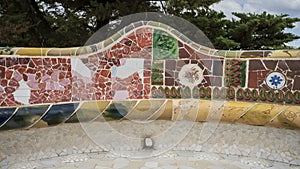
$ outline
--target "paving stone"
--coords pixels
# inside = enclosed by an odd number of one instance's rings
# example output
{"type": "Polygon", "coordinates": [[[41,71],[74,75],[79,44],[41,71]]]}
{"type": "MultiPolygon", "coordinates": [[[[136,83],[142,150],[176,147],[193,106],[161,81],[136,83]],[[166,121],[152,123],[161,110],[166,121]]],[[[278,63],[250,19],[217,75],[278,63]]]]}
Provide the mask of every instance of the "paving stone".
{"type": "MultiPolygon", "coordinates": [[[[165,132],[165,129],[173,125],[171,121],[156,121],[152,124],[144,125],[136,124],[132,131],[133,125],[128,121],[122,121],[121,125],[114,122],[109,122],[115,131],[124,132],[132,137],[138,137],[142,139],[136,141],[124,140],[107,140],[107,147],[95,143],[80,126],[80,124],[68,124],[45,128],[33,128],[29,130],[19,130],[1,131],[0,145],[6,145],[0,147],[2,160],[0,162],[2,169],[20,166],[30,168],[29,164],[37,164],[51,168],[68,168],[84,166],[115,168],[128,168],[132,167],[137,168],[144,167],[151,168],[178,168],[181,166],[199,168],[199,166],[214,167],[216,168],[222,166],[229,169],[235,168],[240,169],[263,167],[269,168],[273,166],[289,169],[300,166],[299,156],[300,150],[299,144],[300,136],[300,131],[257,126],[252,126],[237,124],[232,124],[220,123],[207,142],[199,143],[203,123],[195,123],[193,127],[187,135],[172,149],[172,139],[184,132],[184,125],[189,125],[192,123],[183,121],[175,131],[168,131],[170,136],[160,139],[155,136],[165,132]],[[155,148],[149,152],[155,153],[158,152],[165,152],[154,157],[149,158],[146,163],[139,160],[124,157],[143,152],[142,147],[145,135],[150,136],[153,141],[155,148]],[[165,150],[171,147],[170,151],[165,150]]],[[[103,128],[100,133],[98,129],[89,134],[99,135],[99,138],[109,138],[112,129],[103,128]]],[[[100,125],[98,121],[94,125],[100,125]]]]}

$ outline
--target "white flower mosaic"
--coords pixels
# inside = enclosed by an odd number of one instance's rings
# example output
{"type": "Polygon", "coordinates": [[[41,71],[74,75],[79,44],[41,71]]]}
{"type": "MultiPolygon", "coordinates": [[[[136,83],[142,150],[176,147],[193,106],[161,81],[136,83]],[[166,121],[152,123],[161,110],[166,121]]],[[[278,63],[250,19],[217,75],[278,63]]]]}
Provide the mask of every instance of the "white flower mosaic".
{"type": "Polygon", "coordinates": [[[196,86],[202,82],[204,78],[203,74],[203,70],[196,64],[186,64],[188,65],[184,65],[181,69],[178,76],[181,84],[187,86],[192,87],[196,86]]]}
{"type": "Polygon", "coordinates": [[[272,89],[276,89],[274,90],[280,89],[284,87],[286,83],[286,79],[285,75],[282,74],[282,73],[274,71],[274,72],[269,73],[266,78],[265,80],[268,87],[272,89]]]}

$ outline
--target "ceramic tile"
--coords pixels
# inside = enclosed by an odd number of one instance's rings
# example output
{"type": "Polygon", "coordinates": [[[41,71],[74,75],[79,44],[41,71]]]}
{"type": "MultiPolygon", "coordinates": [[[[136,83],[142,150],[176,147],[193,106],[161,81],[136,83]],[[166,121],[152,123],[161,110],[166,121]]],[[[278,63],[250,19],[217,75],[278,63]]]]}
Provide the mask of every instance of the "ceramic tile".
{"type": "Polygon", "coordinates": [[[99,116],[100,116],[109,103],[108,101],[102,101],[100,102],[94,101],[90,102],[86,102],[81,105],[78,109],[66,122],[67,123],[87,122],[89,122],[95,119],[99,116]]]}
{"type": "Polygon", "coordinates": [[[0,108],[0,126],[1,126],[12,116],[16,109],[17,108],[0,108]]]}
{"type": "MultiPolygon", "coordinates": [[[[123,101],[115,101],[108,106],[103,113],[103,116],[106,121],[114,120],[118,120],[122,119],[131,111],[133,107],[136,103],[137,102],[123,101]]],[[[96,120],[103,120],[103,118],[100,118],[96,120]]]]}
{"type": "Polygon", "coordinates": [[[43,118],[41,119],[49,125],[56,125],[61,123],[67,120],[74,112],[78,106],[80,104],[76,103],[69,103],[65,104],[61,104],[53,105],[48,111],[45,116],[41,117],[43,118]]]}
{"type": "Polygon", "coordinates": [[[230,102],[226,102],[225,105],[224,111],[222,117],[222,121],[231,122],[235,122],[237,120],[252,107],[253,107],[255,103],[245,102],[236,102],[228,101],[230,102]]]}
{"type": "Polygon", "coordinates": [[[166,32],[158,30],[154,30],[153,37],[153,60],[173,59],[177,59],[178,57],[178,41],[166,32]]]}
{"type": "Polygon", "coordinates": [[[295,128],[300,125],[298,120],[290,120],[298,110],[300,102],[300,54],[299,50],[265,50],[257,51],[243,50],[237,51],[215,50],[190,41],[185,35],[169,26],[161,23],[150,21],[140,21],[126,26],[115,34],[101,42],[88,46],[68,48],[0,48],[0,109],[4,112],[0,117],[2,124],[10,117],[13,110],[18,107],[54,104],[41,121],[32,121],[33,117],[26,119],[24,117],[25,108],[19,111],[7,125],[11,128],[25,127],[36,122],[36,126],[54,125],[63,122],[79,122],[78,115],[85,121],[96,120],[103,110],[106,120],[117,120],[132,116],[137,119],[177,119],[176,111],[184,104],[189,104],[179,99],[198,100],[194,108],[187,108],[186,120],[196,119],[201,122],[206,120],[212,99],[230,101],[225,106],[222,120],[232,122],[236,121],[256,125],[272,125],[280,127],[295,128]],[[144,110],[148,103],[153,104],[153,109],[139,114],[138,109],[144,110]],[[155,99],[170,99],[162,106],[156,105],[155,99]],[[78,102],[84,102],[78,110],[75,116],[74,112],[78,102]],[[288,109],[282,113],[276,114],[279,110],[287,105],[288,109]],[[132,106],[138,102],[136,109],[132,110],[132,106]],[[20,123],[16,118],[21,119],[20,123]]]}
{"type": "MultiPolygon", "coordinates": [[[[246,61],[242,60],[232,59],[228,60],[226,60],[226,64],[225,71],[226,75],[225,76],[225,86],[244,87],[245,87],[246,75],[246,61]]],[[[254,85],[257,83],[257,80],[250,78],[248,79],[249,83],[249,84],[254,85]]]]}
{"type": "Polygon", "coordinates": [[[42,118],[43,114],[45,114],[49,106],[50,105],[40,105],[40,106],[22,107],[20,107],[14,115],[1,129],[3,130],[7,130],[21,128],[26,128],[34,124],[39,120],[42,118]]]}
{"type": "Polygon", "coordinates": [[[284,107],[280,106],[281,105],[269,104],[258,104],[254,106],[249,110],[242,116],[237,121],[237,122],[242,123],[260,125],[265,125],[274,117],[283,110],[284,107]]]}
{"type": "Polygon", "coordinates": [[[270,121],[271,122],[267,125],[274,126],[275,126],[283,128],[296,129],[300,129],[299,120],[300,122],[300,110],[299,106],[289,106],[277,116],[276,117],[274,120],[270,121]]]}
{"type": "Polygon", "coordinates": [[[151,101],[147,100],[143,100],[139,102],[138,102],[134,109],[127,114],[126,114],[125,118],[129,120],[146,121],[150,120],[154,116],[156,117],[161,115],[164,111],[167,108],[165,107],[166,101],[164,100],[155,100],[151,101]],[[164,110],[159,110],[162,109],[164,110]]]}

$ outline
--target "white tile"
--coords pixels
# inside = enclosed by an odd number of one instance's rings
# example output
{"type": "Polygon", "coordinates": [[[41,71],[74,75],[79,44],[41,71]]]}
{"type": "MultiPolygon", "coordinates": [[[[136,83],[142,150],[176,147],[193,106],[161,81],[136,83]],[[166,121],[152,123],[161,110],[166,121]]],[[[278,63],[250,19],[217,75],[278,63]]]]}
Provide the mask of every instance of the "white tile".
{"type": "Polygon", "coordinates": [[[16,100],[24,104],[29,104],[30,94],[30,88],[23,80],[19,82],[20,86],[19,87],[14,93],[15,100],[16,100]]]}

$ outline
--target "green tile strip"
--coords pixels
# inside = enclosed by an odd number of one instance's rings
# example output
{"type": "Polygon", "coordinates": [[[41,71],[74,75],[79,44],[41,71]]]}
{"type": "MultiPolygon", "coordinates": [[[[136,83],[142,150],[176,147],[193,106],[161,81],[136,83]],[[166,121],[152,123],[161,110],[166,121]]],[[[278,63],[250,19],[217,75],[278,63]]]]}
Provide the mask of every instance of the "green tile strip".
{"type": "Polygon", "coordinates": [[[177,39],[176,39],[169,34],[167,32],[155,29],[153,35],[153,60],[175,59],[178,59],[179,52],[178,47],[178,43],[177,39]]]}
{"type": "Polygon", "coordinates": [[[246,62],[245,60],[229,59],[227,61],[226,59],[225,77],[225,86],[229,87],[233,86],[236,87],[245,87],[246,75],[246,62]]]}

